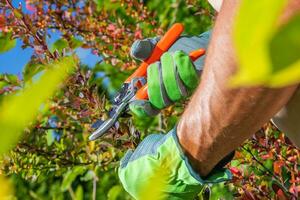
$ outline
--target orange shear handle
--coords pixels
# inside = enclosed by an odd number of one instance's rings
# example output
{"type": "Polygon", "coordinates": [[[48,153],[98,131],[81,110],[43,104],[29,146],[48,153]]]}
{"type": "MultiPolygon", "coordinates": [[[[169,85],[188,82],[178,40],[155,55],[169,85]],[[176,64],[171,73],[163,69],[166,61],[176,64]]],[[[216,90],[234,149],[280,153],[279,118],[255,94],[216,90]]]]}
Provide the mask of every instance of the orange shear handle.
{"type": "MultiPolygon", "coordinates": [[[[148,84],[146,84],[138,90],[135,96],[136,99],[139,100],[147,100],[148,98],[148,84]]],[[[192,51],[189,55],[192,61],[194,61],[198,59],[200,57],[205,54],[205,50],[203,49],[197,49],[199,50],[192,51]]]]}
{"type": "Polygon", "coordinates": [[[134,78],[146,76],[147,70],[147,68],[150,64],[159,60],[162,54],[168,50],[180,36],[184,29],[184,26],[180,23],[176,23],[171,27],[156,45],[150,57],[142,63],[132,75],[126,79],[125,83],[128,83],[134,78]]]}

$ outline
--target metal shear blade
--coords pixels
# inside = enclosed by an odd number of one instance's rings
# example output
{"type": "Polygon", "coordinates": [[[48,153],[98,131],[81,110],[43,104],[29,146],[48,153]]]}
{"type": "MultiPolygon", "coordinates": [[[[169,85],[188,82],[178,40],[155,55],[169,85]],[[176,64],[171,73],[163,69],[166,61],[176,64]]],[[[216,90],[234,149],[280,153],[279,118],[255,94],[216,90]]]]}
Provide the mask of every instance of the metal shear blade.
{"type": "Polygon", "coordinates": [[[125,111],[130,102],[134,97],[137,90],[136,84],[139,80],[140,81],[143,83],[145,82],[144,79],[145,78],[134,78],[129,84],[127,91],[125,91],[126,93],[123,97],[121,103],[118,104],[113,106],[112,110],[113,115],[108,119],[103,122],[97,129],[97,130],[93,132],[89,138],[91,141],[103,136],[116,122],[121,114],[125,111]]]}

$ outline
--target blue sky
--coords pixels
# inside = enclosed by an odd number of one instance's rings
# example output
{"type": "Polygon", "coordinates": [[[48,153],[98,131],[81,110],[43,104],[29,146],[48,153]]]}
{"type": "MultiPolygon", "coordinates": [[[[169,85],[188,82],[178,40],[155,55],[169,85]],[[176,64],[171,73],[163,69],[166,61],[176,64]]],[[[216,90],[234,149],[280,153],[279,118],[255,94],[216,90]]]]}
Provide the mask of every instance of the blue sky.
{"type": "MultiPolygon", "coordinates": [[[[15,74],[21,75],[24,67],[29,60],[33,52],[33,48],[27,48],[23,50],[21,47],[22,43],[22,41],[21,40],[17,40],[17,45],[11,50],[2,54],[0,54],[0,73],[4,73],[15,74]]],[[[95,55],[91,53],[90,49],[77,48],[79,49],[76,49],[76,53],[80,59],[82,63],[92,67],[98,62],[101,60],[101,57],[95,55]]],[[[55,33],[51,32],[51,38],[47,38],[47,41],[49,48],[53,42],[60,38],[60,33],[56,31],[55,33]]],[[[25,0],[14,0],[12,1],[14,6],[18,6],[19,2],[21,2],[23,6],[23,10],[25,13],[28,12],[25,8],[25,0]]]]}

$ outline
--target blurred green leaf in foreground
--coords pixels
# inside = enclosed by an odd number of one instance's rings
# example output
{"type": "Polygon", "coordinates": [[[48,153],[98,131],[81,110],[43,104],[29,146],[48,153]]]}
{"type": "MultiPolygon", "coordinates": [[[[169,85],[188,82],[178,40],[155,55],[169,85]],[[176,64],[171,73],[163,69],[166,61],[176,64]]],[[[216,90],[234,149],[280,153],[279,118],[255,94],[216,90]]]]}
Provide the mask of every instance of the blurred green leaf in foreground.
{"type": "MultiPolygon", "coordinates": [[[[0,29],[20,41],[22,48],[29,48],[33,50],[29,61],[23,69],[23,81],[16,75],[0,74],[0,102],[6,102],[0,106],[0,110],[7,113],[18,111],[17,115],[11,115],[16,119],[28,113],[32,103],[36,106],[33,113],[21,123],[27,127],[15,148],[5,153],[0,160],[0,173],[11,180],[11,186],[4,180],[0,180],[0,198],[9,195],[9,191],[5,194],[7,188],[13,188],[15,198],[24,200],[39,199],[60,200],[69,199],[128,200],[132,199],[121,186],[116,171],[119,161],[127,149],[133,149],[147,134],[155,132],[168,132],[176,123],[183,110],[183,102],[163,111],[161,115],[155,118],[140,119],[133,117],[119,119],[119,125],[111,129],[111,134],[101,140],[88,142],[88,137],[91,131],[91,124],[99,119],[105,118],[110,107],[109,96],[119,89],[120,85],[139,63],[131,58],[128,52],[134,40],[162,35],[175,22],[181,22],[186,26],[186,34],[198,35],[202,32],[211,29],[216,14],[206,0],[178,0],[166,1],[110,0],[76,1],[63,0],[57,1],[48,1],[28,0],[26,6],[32,10],[26,14],[20,9],[0,3],[0,29]],[[47,91],[50,77],[45,69],[53,68],[55,64],[44,65],[58,56],[74,54],[77,47],[99,58],[98,63],[87,66],[82,63],[90,57],[80,57],[81,64],[64,82],[63,87],[44,104],[36,96],[47,91]],[[33,95],[27,93],[33,85],[42,87],[33,95]],[[27,89],[13,97],[6,96],[20,90],[25,83],[27,89]],[[29,98],[25,100],[15,100],[25,96],[29,98]],[[49,39],[55,40],[54,44],[49,44],[49,39]],[[54,118],[56,125],[51,125],[54,118]],[[42,77],[48,80],[42,82],[42,77]],[[8,100],[13,104],[8,106],[8,100]],[[23,26],[25,21],[27,29],[23,26]]],[[[270,199],[283,198],[291,199],[292,195],[298,195],[300,153],[279,130],[266,125],[261,131],[237,150],[235,158],[229,167],[234,174],[234,179],[228,183],[211,189],[211,199],[231,199],[228,194],[241,199],[270,199]],[[273,187],[273,180],[279,183],[279,187],[273,187]],[[272,170],[271,165],[270,159],[274,160],[272,170]]],[[[282,0],[274,1],[255,1],[245,0],[248,6],[243,15],[247,17],[241,24],[245,29],[239,41],[245,42],[244,58],[251,62],[248,66],[253,67],[252,76],[259,72],[258,61],[252,57],[252,52],[258,48],[257,43],[250,50],[248,37],[255,31],[262,35],[265,28],[273,28],[263,49],[270,58],[270,63],[277,63],[279,69],[297,60],[297,56],[289,58],[291,47],[285,37],[276,36],[288,34],[295,50],[298,44],[293,42],[297,33],[284,33],[280,31],[289,32],[283,27],[278,31],[275,26],[260,25],[273,16],[273,11],[280,12],[281,8],[275,9],[282,0]],[[276,59],[284,54],[288,60],[280,64],[276,59]],[[254,6],[262,6],[269,7],[263,10],[254,6]],[[286,46],[282,47],[280,40],[285,41],[286,46]],[[254,16],[248,19],[249,14],[254,16]]],[[[148,177],[154,183],[149,183],[150,189],[144,191],[145,198],[155,199],[164,180],[156,180],[163,175],[160,171],[153,177],[148,177]]],[[[0,129],[1,145],[7,149],[9,145],[8,140],[17,140],[16,121],[12,119],[11,131],[7,134],[0,129]]],[[[62,70],[73,66],[62,64],[62,70]]],[[[48,90],[48,96],[43,94],[44,100],[51,96],[48,90]]],[[[255,41],[262,41],[254,35],[255,41]]],[[[276,69],[273,73],[281,71],[276,69]]]]}
{"type": "Polygon", "coordinates": [[[278,23],[280,15],[287,4],[287,0],[279,0],[275,1],[269,0],[263,0],[259,1],[254,4],[252,0],[245,0],[242,4],[236,19],[236,24],[234,32],[234,40],[240,68],[236,76],[231,80],[231,84],[235,86],[243,86],[264,85],[274,87],[280,87],[295,83],[300,80],[300,57],[299,53],[300,47],[300,16],[296,15],[289,21],[285,24],[282,25],[278,23]]]}
{"type": "Polygon", "coordinates": [[[24,129],[34,120],[40,109],[43,103],[49,98],[50,98],[58,87],[64,80],[71,71],[75,64],[75,62],[72,57],[67,57],[55,62],[51,63],[45,68],[49,68],[41,76],[37,81],[27,86],[21,91],[11,96],[8,96],[5,98],[0,106],[0,125],[1,129],[0,140],[0,153],[3,153],[9,149],[14,144],[17,142],[20,135],[24,129]]]}

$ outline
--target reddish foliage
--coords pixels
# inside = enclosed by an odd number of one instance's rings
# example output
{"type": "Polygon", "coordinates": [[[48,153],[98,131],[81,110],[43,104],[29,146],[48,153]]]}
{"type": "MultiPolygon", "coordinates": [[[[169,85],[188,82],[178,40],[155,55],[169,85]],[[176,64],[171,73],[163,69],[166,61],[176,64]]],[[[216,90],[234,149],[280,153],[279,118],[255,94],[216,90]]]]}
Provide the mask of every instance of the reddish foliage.
{"type": "Polygon", "coordinates": [[[143,37],[142,34],[142,30],[137,30],[135,33],[135,39],[141,39],[143,37]]]}
{"type": "Polygon", "coordinates": [[[5,16],[0,14],[0,30],[1,32],[4,27],[5,25],[5,16]]]}
{"type": "Polygon", "coordinates": [[[273,164],[274,172],[275,174],[280,175],[281,175],[282,167],[283,166],[285,165],[284,161],[275,161],[273,164]]]}
{"type": "Polygon", "coordinates": [[[287,197],[280,186],[278,184],[274,183],[272,184],[272,188],[276,195],[277,195],[278,199],[282,200],[286,200],[288,199],[287,197]]]}
{"type": "Polygon", "coordinates": [[[110,24],[107,26],[107,30],[112,32],[116,30],[116,26],[114,24],[110,24]]]}
{"type": "Polygon", "coordinates": [[[240,199],[245,200],[257,200],[257,198],[253,195],[255,194],[253,194],[249,191],[245,191],[243,197],[240,199]]]}
{"type": "Polygon", "coordinates": [[[229,167],[234,176],[232,183],[239,188],[237,194],[243,199],[253,199],[253,197],[260,199],[265,198],[273,199],[275,195],[276,199],[297,199],[299,195],[300,183],[299,165],[300,151],[294,146],[287,142],[287,140],[283,133],[282,133],[270,124],[266,124],[262,130],[255,134],[253,138],[244,144],[240,150],[235,155],[234,161],[238,161],[240,163],[238,167],[229,167]]]}
{"type": "Polygon", "coordinates": [[[229,168],[231,172],[234,176],[240,176],[241,174],[240,170],[238,168],[234,167],[231,167],[229,168]]]}
{"type": "MultiPolygon", "coordinates": [[[[50,51],[46,40],[48,31],[60,32],[63,40],[68,44],[63,49],[69,53],[74,53],[74,46],[89,49],[95,55],[103,55],[105,62],[113,66],[121,71],[135,66],[135,62],[128,56],[130,45],[134,40],[143,38],[143,33],[150,37],[152,32],[160,36],[163,32],[153,17],[153,13],[136,0],[128,0],[110,1],[110,3],[118,3],[120,8],[126,10],[126,16],[134,21],[124,20],[116,11],[112,12],[108,9],[98,10],[96,1],[89,1],[82,7],[78,7],[75,1],[64,0],[56,1],[32,1],[26,0],[26,7],[30,14],[24,14],[20,8],[5,7],[3,13],[7,13],[7,17],[0,13],[0,30],[9,27],[14,37],[23,41],[23,48],[33,48],[35,52],[32,56],[32,62],[44,64],[63,55],[58,51],[50,51]],[[143,22],[143,26],[137,26],[137,21],[143,22]],[[80,42],[73,41],[77,38],[83,38],[80,42]]],[[[234,187],[233,194],[243,199],[270,199],[274,198],[281,199],[297,199],[300,187],[299,152],[283,134],[267,123],[262,130],[258,132],[236,152],[234,161],[239,161],[237,165],[229,166],[234,176],[232,183],[234,187]],[[279,184],[271,184],[274,179],[279,184]]],[[[90,132],[89,127],[92,122],[103,117],[106,105],[104,100],[99,98],[96,88],[90,85],[90,75],[79,68],[74,75],[66,82],[66,86],[63,90],[64,94],[63,98],[55,97],[50,107],[49,113],[61,117],[60,128],[65,127],[65,139],[72,139],[70,145],[77,144],[73,132],[80,128],[78,132],[86,134],[90,132]],[[71,128],[72,132],[68,132],[71,128]]],[[[112,129],[114,139],[119,138],[116,142],[118,152],[123,152],[128,148],[132,148],[135,144],[131,139],[122,136],[138,135],[124,123],[112,129]]],[[[97,155],[84,154],[74,151],[74,158],[83,158],[98,165],[97,155]]],[[[163,111],[164,119],[174,115],[174,111],[170,108],[163,111]]],[[[101,152],[108,144],[99,144],[96,151],[101,152]]],[[[13,90],[8,87],[0,91],[0,94],[13,90]]],[[[44,127],[38,124],[35,131],[39,131],[44,127]]],[[[71,146],[75,151],[81,148],[71,146]]],[[[112,136],[105,138],[111,142],[112,136]]],[[[58,163],[50,163],[55,167],[58,163]]],[[[63,159],[69,158],[64,155],[63,159]]]]}
{"type": "Polygon", "coordinates": [[[273,157],[272,152],[268,152],[267,154],[261,155],[261,159],[265,160],[269,159],[273,157]]]}

